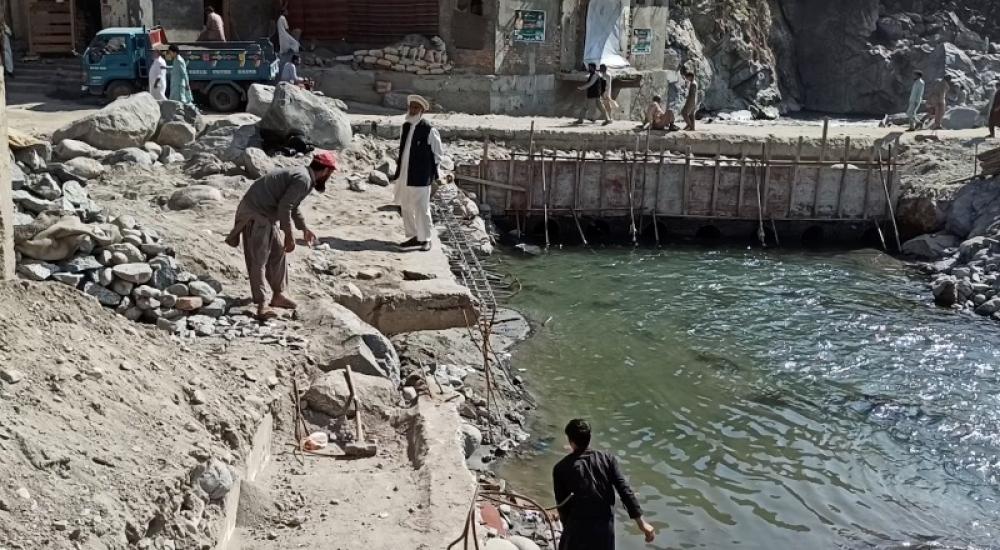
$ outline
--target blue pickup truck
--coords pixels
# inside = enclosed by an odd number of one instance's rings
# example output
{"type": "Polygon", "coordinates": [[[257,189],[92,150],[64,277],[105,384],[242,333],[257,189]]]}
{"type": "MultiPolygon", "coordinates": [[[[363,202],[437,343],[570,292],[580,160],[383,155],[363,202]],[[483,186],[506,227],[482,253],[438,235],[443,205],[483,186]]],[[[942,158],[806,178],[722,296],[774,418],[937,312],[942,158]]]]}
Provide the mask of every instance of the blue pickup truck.
{"type": "MultiPolygon", "coordinates": [[[[176,43],[188,64],[188,70],[191,87],[196,96],[205,99],[212,110],[223,112],[235,111],[245,104],[248,86],[255,83],[272,83],[277,76],[280,64],[269,39],[261,39],[257,41],[176,43]]],[[[168,44],[165,31],[161,28],[129,27],[125,28],[108,28],[99,32],[83,54],[84,92],[113,99],[147,89],[147,80],[153,49],[164,48],[168,44]]]]}

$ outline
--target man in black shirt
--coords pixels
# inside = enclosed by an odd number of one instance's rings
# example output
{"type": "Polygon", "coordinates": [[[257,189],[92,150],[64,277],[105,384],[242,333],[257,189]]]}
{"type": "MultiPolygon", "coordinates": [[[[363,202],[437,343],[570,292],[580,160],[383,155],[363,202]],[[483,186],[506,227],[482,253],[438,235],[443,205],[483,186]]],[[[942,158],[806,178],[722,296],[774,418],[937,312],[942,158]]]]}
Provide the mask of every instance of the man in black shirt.
{"type": "Polygon", "coordinates": [[[617,459],[611,454],[590,449],[591,429],[586,420],[574,419],[567,424],[565,431],[573,452],[558,463],[553,470],[553,482],[556,502],[561,504],[558,510],[564,529],[558,550],[614,550],[615,546],[613,509],[616,490],[628,514],[645,536],[645,542],[652,542],[655,537],[655,529],[643,519],[642,511],[634,493],[621,472],[617,459]]]}
{"type": "Polygon", "coordinates": [[[588,63],[588,80],[577,90],[585,90],[586,96],[585,102],[581,107],[576,124],[583,124],[585,118],[587,118],[592,122],[596,121],[592,116],[592,110],[596,108],[602,115],[606,124],[610,124],[610,118],[605,105],[602,99],[602,95],[606,88],[607,84],[597,69],[597,65],[593,63],[588,63]]]}

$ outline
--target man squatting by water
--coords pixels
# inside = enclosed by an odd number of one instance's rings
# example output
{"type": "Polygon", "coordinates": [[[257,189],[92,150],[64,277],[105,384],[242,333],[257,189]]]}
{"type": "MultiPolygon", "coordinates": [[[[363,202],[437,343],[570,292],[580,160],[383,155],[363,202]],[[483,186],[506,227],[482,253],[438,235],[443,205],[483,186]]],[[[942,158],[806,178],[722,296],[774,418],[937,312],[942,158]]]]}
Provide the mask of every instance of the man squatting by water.
{"type": "Polygon", "coordinates": [[[628,514],[643,534],[647,543],[655,539],[655,528],[644,520],[642,511],[635,494],[622,473],[616,457],[608,453],[591,449],[591,427],[584,419],[573,419],[567,425],[565,430],[572,452],[555,465],[553,472],[554,497],[558,505],[558,515],[564,527],[558,550],[615,550],[614,519],[615,491],[619,495],[628,514]]]}
{"type": "Polygon", "coordinates": [[[287,265],[286,254],[293,252],[296,245],[292,227],[302,231],[304,241],[311,246],[316,240],[316,236],[308,227],[298,206],[313,189],[321,193],[325,192],[327,181],[336,169],[336,159],[332,152],[317,152],[309,165],[275,170],[255,181],[246,192],[237,209],[234,225],[225,243],[237,248],[242,241],[253,301],[257,308],[257,317],[263,320],[278,316],[272,308],[295,309],[298,305],[286,295],[287,281],[287,265]],[[273,294],[269,305],[266,299],[265,280],[273,294]]]}

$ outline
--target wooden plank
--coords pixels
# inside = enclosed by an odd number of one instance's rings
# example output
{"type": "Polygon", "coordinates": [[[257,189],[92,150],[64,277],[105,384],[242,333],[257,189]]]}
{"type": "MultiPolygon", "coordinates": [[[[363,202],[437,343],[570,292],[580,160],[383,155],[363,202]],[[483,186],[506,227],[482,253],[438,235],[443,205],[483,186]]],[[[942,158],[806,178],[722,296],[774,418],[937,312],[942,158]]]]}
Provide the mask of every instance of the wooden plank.
{"type": "Polygon", "coordinates": [[[688,192],[687,188],[690,170],[691,168],[691,148],[689,145],[686,150],[685,162],[683,176],[681,186],[681,215],[687,215],[687,200],[688,192]]]}
{"type": "Polygon", "coordinates": [[[836,208],[836,217],[841,218],[843,217],[843,207],[842,200],[847,177],[850,148],[850,136],[845,136],[845,145],[843,161],[843,166],[840,183],[838,190],[836,208]]]}
{"type": "Polygon", "coordinates": [[[867,217],[870,198],[870,189],[873,172],[872,168],[870,166],[874,159],[875,155],[874,146],[868,151],[869,168],[866,170],[865,181],[864,198],[861,213],[863,217],[867,217]]]}
{"type": "Polygon", "coordinates": [[[823,129],[822,132],[821,145],[820,162],[824,162],[826,158],[827,145],[828,141],[829,117],[824,117],[823,129]]]}
{"type": "Polygon", "coordinates": [[[763,191],[760,204],[759,216],[766,217],[768,210],[769,212],[768,202],[770,183],[770,168],[769,157],[771,148],[769,139],[763,145],[763,158],[764,172],[763,191]]]}
{"type": "Polygon", "coordinates": [[[804,137],[799,135],[796,151],[796,156],[794,160],[793,171],[789,186],[787,214],[788,213],[789,216],[793,208],[793,198],[794,190],[799,186],[799,165],[801,161],[801,157],[804,143],[804,137]]]}
{"type": "MultiPolygon", "coordinates": [[[[488,137],[484,137],[483,144],[483,152],[479,168],[480,179],[488,179],[489,175],[488,169],[490,145],[488,137]]],[[[480,184],[480,189],[479,200],[485,202],[486,192],[485,185],[480,184]]]]}
{"type": "Polygon", "coordinates": [[[585,153],[581,151],[577,153],[576,166],[574,174],[572,201],[574,211],[579,209],[579,186],[582,178],[583,162],[585,153]]]}
{"type": "Polygon", "coordinates": [[[717,147],[717,153],[716,153],[714,170],[713,185],[710,202],[710,214],[714,216],[716,214],[717,206],[717,200],[720,177],[720,173],[722,149],[722,144],[719,140],[717,147]]]}
{"type": "Polygon", "coordinates": [[[738,218],[742,215],[745,177],[746,173],[746,162],[747,158],[746,153],[746,148],[747,144],[745,141],[741,144],[740,157],[740,167],[738,191],[737,206],[736,217],[738,218]]]}
{"type": "Polygon", "coordinates": [[[521,192],[527,192],[526,188],[485,179],[467,175],[457,174],[455,176],[457,180],[465,181],[483,186],[495,187],[498,188],[521,192]]]}

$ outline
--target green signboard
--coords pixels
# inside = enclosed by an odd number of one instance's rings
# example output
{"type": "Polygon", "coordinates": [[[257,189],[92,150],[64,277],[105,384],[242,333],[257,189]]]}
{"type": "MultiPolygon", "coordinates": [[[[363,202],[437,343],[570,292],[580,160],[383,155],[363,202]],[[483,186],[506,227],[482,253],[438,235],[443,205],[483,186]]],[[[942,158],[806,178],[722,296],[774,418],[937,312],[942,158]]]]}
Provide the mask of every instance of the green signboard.
{"type": "Polygon", "coordinates": [[[535,10],[516,10],[513,25],[513,40],[518,42],[541,43],[545,41],[545,11],[535,10]]]}
{"type": "Polygon", "coordinates": [[[636,28],[633,32],[633,44],[632,53],[636,55],[646,55],[650,54],[652,50],[653,34],[652,29],[646,29],[636,28]]]}

